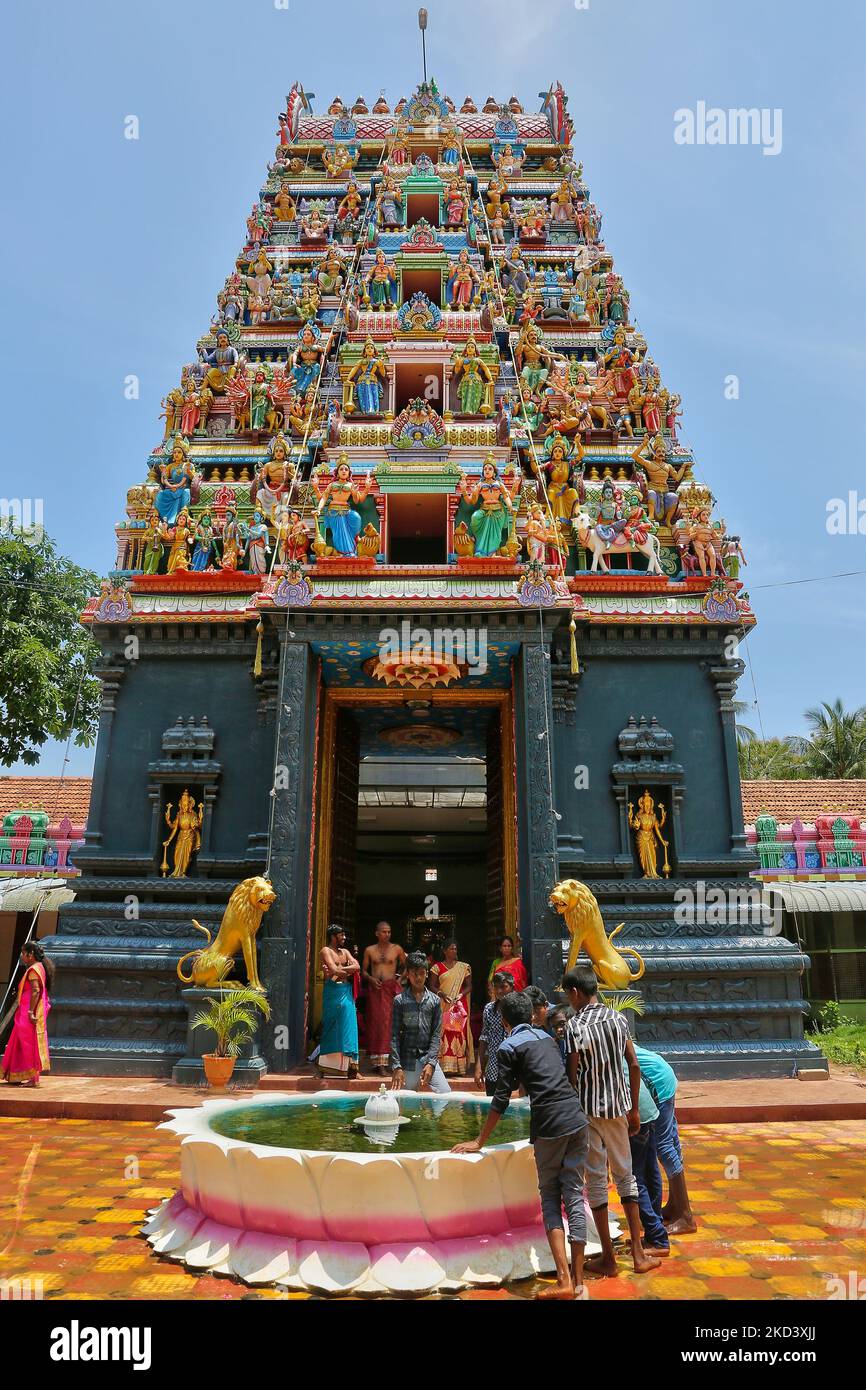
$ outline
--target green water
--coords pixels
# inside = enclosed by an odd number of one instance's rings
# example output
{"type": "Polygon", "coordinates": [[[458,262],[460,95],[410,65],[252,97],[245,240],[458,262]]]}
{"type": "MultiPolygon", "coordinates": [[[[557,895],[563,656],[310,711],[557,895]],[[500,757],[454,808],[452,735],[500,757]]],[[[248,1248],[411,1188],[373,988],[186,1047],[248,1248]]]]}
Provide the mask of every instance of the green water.
{"type": "MultiPolygon", "coordinates": [[[[435,1099],[426,1094],[400,1097],[400,1111],[411,1121],[386,1135],[379,1133],[370,1138],[354,1119],[363,1115],[367,1096],[348,1095],[330,1099],[241,1106],[222,1112],[210,1120],[210,1127],[222,1136],[270,1147],[342,1152],[369,1153],[384,1148],[395,1154],[449,1150],[456,1143],[477,1138],[488,1111],[488,1102],[435,1099]]],[[[491,1144],[503,1144],[529,1138],[529,1103],[513,1102],[493,1133],[491,1144]]]]}

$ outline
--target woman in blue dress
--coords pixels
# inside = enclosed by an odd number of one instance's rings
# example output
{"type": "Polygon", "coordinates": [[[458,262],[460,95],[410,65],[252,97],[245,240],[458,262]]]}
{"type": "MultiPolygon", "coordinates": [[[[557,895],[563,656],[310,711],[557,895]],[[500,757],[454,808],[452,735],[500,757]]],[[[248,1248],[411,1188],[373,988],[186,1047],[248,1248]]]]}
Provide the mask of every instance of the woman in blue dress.
{"type": "Polygon", "coordinates": [[[327,928],[326,943],[320,953],[320,960],[324,976],[322,1024],[319,1045],[318,1068],[321,1075],[345,1077],[351,1079],[357,1075],[359,1053],[357,1015],[355,1004],[355,987],[361,966],[345,945],[346,937],[342,928],[332,924],[327,928]]]}
{"type": "Polygon", "coordinates": [[[363,484],[357,486],[353,483],[349,462],[343,457],[338,464],[336,479],[327,485],[318,506],[317,529],[322,540],[326,539],[326,531],[330,531],[332,548],[343,555],[354,556],[357,552],[357,538],[361,528],[361,515],[351,507],[352,502],[361,503],[366,499],[372,481],[369,472],[363,484]]]}
{"type": "Polygon", "coordinates": [[[195,475],[195,471],[189,460],[189,442],[179,434],[174,437],[170,462],[162,464],[160,468],[160,488],[156,495],[154,505],[162,521],[169,526],[174,525],[179,515],[189,507],[192,496],[192,488],[195,475]]]}
{"type": "Polygon", "coordinates": [[[385,359],[379,354],[373,340],[368,337],[364,345],[361,358],[349,373],[347,380],[352,385],[354,398],[353,406],[361,413],[368,415],[378,414],[380,409],[383,386],[387,378],[387,367],[385,359]]]}
{"type": "Polygon", "coordinates": [[[210,514],[205,512],[194,524],[193,533],[195,540],[190,566],[193,571],[204,572],[210,566],[211,558],[214,548],[215,533],[210,514]]]}

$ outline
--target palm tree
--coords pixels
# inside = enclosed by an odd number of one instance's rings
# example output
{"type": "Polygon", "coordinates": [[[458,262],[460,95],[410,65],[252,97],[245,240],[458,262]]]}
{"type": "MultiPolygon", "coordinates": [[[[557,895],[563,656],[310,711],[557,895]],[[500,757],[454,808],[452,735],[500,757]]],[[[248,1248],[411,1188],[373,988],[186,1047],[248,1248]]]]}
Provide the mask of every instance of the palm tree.
{"type": "Polygon", "coordinates": [[[733,706],[736,724],[736,738],[738,747],[741,748],[757,739],[758,735],[754,729],[740,722],[740,717],[745,714],[749,706],[746,701],[734,701],[733,706]]]}
{"type": "Polygon", "coordinates": [[[831,705],[824,701],[820,706],[807,709],[805,716],[812,729],[808,739],[799,738],[790,740],[794,747],[805,756],[809,771],[817,778],[836,779],[860,778],[866,775],[866,707],[846,711],[840,698],[831,705]]]}

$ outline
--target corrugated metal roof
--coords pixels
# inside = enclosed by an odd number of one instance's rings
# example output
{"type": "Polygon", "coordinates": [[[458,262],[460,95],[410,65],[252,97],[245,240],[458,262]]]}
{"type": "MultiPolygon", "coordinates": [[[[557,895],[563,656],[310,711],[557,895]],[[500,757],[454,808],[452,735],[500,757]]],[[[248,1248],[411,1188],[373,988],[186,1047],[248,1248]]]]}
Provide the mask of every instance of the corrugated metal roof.
{"type": "Polygon", "coordinates": [[[38,906],[41,911],[52,912],[75,897],[74,891],[69,888],[66,880],[58,879],[40,879],[20,881],[11,879],[0,881],[0,911],[21,912],[34,912],[38,906]]]}
{"type": "Polygon", "coordinates": [[[866,883],[848,883],[793,884],[770,884],[765,886],[765,893],[773,893],[780,897],[786,910],[801,912],[866,912],[866,883]]]}

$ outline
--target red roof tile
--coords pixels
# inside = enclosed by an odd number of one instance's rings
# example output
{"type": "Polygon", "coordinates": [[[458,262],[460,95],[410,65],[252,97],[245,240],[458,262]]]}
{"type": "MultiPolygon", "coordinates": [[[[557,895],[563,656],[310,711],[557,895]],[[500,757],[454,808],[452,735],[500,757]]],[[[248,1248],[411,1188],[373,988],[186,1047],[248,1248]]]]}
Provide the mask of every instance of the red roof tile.
{"type": "Polygon", "coordinates": [[[92,778],[80,776],[68,776],[62,780],[58,777],[28,776],[7,776],[0,776],[0,816],[19,810],[38,810],[47,812],[53,823],[67,816],[74,825],[85,824],[90,800],[92,778]]]}
{"type": "Polygon", "coordinates": [[[814,823],[815,817],[827,813],[855,814],[866,820],[866,779],[832,780],[828,779],[768,780],[745,780],[741,783],[744,818],[747,824],[753,824],[760,814],[771,814],[782,824],[790,825],[797,817],[805,824],[814,823]]]}

